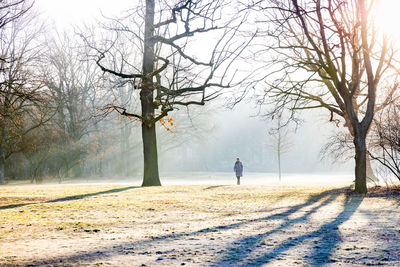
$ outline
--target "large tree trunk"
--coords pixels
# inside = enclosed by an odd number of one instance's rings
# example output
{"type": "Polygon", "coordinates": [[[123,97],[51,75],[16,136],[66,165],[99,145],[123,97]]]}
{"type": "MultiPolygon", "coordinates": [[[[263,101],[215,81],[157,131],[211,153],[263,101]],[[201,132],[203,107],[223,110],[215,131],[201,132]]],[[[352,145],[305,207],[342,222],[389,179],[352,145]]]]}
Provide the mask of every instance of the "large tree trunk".
{"type": "Polygon", "coordinates": [[[155,126],[153,125],[150,127],[142,123],[142,137],[143,141],[144,163],[144,173],[142,186],[159,186],[161,185],[159,177],[158,164],[157,147],[155,126]]]}
{"type": "Polygon", "coordinates": [[[154,119],[154,110],[153,99],[154,89],[153,78],[150,74],[154,71],[154,42],[153,38],[154,28],[154,11],[155,7],[154,0],[146,0],[145,29],[143,65],[143,69],[142,88],[140,94],[142,113],[143,120],[142,125],[142,135],[144,159],[144,173],[142,186],[159,186],[161,185],[159,177],[157,153],[156,131],[154,122],[151,121],[154,119]]]}
{"type": "Polygon", "coordinates": [[[363,193],[363,194],[367,193],[366,168],[366,142],[365,137],[355,137],[354,139],[355,151],[355,191],[358,193],[363,193]]]}

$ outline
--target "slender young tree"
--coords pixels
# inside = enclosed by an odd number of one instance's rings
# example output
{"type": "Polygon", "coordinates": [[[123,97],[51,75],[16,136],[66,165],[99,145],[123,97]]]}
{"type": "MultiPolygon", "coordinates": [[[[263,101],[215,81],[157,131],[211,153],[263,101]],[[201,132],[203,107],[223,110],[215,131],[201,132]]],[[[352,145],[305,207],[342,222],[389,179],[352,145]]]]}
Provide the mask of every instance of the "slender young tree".
{"type": "Polygon", "coordinates": [[[231,70],[233,62],[238,59],[252,38],[239,41],[240,29],[245,19],[229,8],[229,2],[205,0],[180,0],[168,2],[164,1],[146,0],[144,9],[138,8],[124,18],[112,20],[110,24],[102,25],[113,34],[112,38],[102,41],[103,46],[97,44],[86,36],[82,35],[90,47],[95,51],[97,65],[105,72],[130,81],[139,92],[140,106],[137,110],[129,110],[125,107],[112,104],[105,108],[109,111],[115,110],[123,116],[140,120],[142,125],[142,133],[144,164],[143,186],[156,186],[161,185],[159,177],[156,132],[155,124],[178,106],[202,105],[218,96],[221,90],[238,84],[238,77],[245,78],[231,70]]]}
{"type": "Polygon", "coordinates": [[[292,143],[290,141],[290,131],[288,127],[288,125],[283,125],[281,115],[278,115],[276,119],[276,127],[275,127],[269,131],[269,133],[270,145],[269,145],[276,154],[277,159],[278,163],[278,171],[279,181],[281,181],[281,159],[282,155],[283,155],[289,152],[291,147],[292,147],[292,143]]]}
{"type": "MultiPolygon", "coordinates": [[[[258,2],[254,7],[266,15],[268,23],[263,22],[264,32],[268,43],[267,50],[271,59],[268,63],[268,73],[266,80],[268,85],[265,96],[270,97],[275,107],[272,113],[279,112],[286,108],[292,111],[292,118],[297,110],[321,108],[328,110],[330,117],[330,121],[337,123],[341,120],[351,135],[355,150],[355,191],[361,193],[367,193],[366,174],[366,157],[367,151],[366,138],[376,111],[384,107],[390,100],[397,87],[397,83],[386,83],[383,89],[382,80],[393,81],[390,75],[396,72],[393,57],[395,53],[387,36],[378,31],[374,24],[374,8],[377,1],[357,0],[344,1],[340,0],[288,0],[282,1],[272,0],[258,2]]],[[[258,58],[262,57],[257,53],[258,58]]]]}

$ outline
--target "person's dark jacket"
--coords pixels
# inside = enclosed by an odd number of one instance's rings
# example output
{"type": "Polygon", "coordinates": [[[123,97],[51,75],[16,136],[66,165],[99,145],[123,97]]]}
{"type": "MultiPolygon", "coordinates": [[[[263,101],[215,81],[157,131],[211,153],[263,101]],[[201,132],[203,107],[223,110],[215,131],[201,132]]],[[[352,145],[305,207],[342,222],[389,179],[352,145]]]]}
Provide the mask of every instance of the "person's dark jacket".
{"type": "Polygon", "coordinates": [[[243,175],[243,167],[242,162],[238,161],[236,161],[234,166],[234,170],[236,174],[237,177],[242,177],[243,175]]]}

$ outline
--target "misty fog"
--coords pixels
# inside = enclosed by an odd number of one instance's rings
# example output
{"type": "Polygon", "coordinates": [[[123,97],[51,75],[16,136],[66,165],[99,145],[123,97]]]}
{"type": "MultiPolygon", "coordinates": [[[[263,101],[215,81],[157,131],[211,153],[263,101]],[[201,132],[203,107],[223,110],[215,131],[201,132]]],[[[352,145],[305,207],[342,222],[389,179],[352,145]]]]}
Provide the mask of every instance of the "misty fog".
{"type": "MultiPolygon", "coordinates": [[[[161,166],[161,171],[212,171],[231,172],[236,156],[241,159],[247,172],[276,172],[276,156],[273,148],[274,144],[269,137],[268,129],[274,125],[274,121],[254,117],[258,111],[250,104],[243,103],[230,110],[219,109],[215,112],[206,115],[208,129],[199,129],[202,135],[195,139],[187,142],[160,155],[160,158],[166,159],[161,166]]],[[[324,121],[324,116],[312,121],[308,118],[320,116],[318,112],[304,114],[304,122],[298,126],[297,130],[293,128],[288,138],[291,144],[290,150],[282,156],[282,171],[291,173],[334,172],[350,172],[352,168],[351,164],[340,162],[333,163],[327,160],[323,160],[320,151],[337,127],[324,121]]],[[[175,136],[179,139],[179,125],[175,136]]],[[[197,122],[195,118],[193,123],[195,127],[197,122]]]]}
{"type": "MultiPolygon", "coordinates": [[[[182,172],[232,172],[235,159],[239,157],[244,165],[245,172],[254,173],[266,172],[267,173],[277,173],[277,157],[274,148],[274,142],[270,139],[269,129],[274,126],[275,121],[256,116],[259,110],[247,101],[239,104],[232,109],[219,107],[215,103],[211,103],[205,107],[206,112],[198,113],[196,108],[184,109],[176,112],[173,116],[177,125],[173,133],[168,132],[162,127],[158,126],[159,161],[161,174],[167,175],[171,173],[182,172]]],[[[353,169],[352,163],[343,159],[336,161],[328,156],[322,157],[321,150],[328,140],[338,129],[333,123],[327,122],[327,117],[318,112],[303,112],[303,121],[296,127],[291,124],[288,139],[290,143],[290,149],[282,155],[282,173],[350,173],[353,169]]],[[[134,121],[130,143],[140,143],[140,130],[134,121]]],[[[140,145],[135,148],[138,152],[130,154],[129,160],[141,162],[140,145]]],[[[138,165],[134,172],[134,176],[140,176],[141,169],[138,165]]]]}

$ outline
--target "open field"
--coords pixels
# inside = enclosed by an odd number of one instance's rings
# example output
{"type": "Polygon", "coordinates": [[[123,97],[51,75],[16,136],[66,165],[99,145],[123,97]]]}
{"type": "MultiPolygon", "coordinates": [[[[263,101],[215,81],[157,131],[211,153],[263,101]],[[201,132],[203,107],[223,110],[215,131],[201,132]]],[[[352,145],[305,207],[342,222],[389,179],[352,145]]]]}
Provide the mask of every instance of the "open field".
{"type": "Polygon", "coordinates": [[[0,265],[45,265],[68,266],[72,265],[157,266],[168,265],[179,266],[321,266],[400,265],[400,197],[397,191],[389,194],[378,189],[366,196],[353,194],[347,188],[307,186],[253,185],[238,186],[230,185],[192,185],[143,188],[119,184],[66,184],[62,185],[7,185],[0,188],[0,265]]]}

